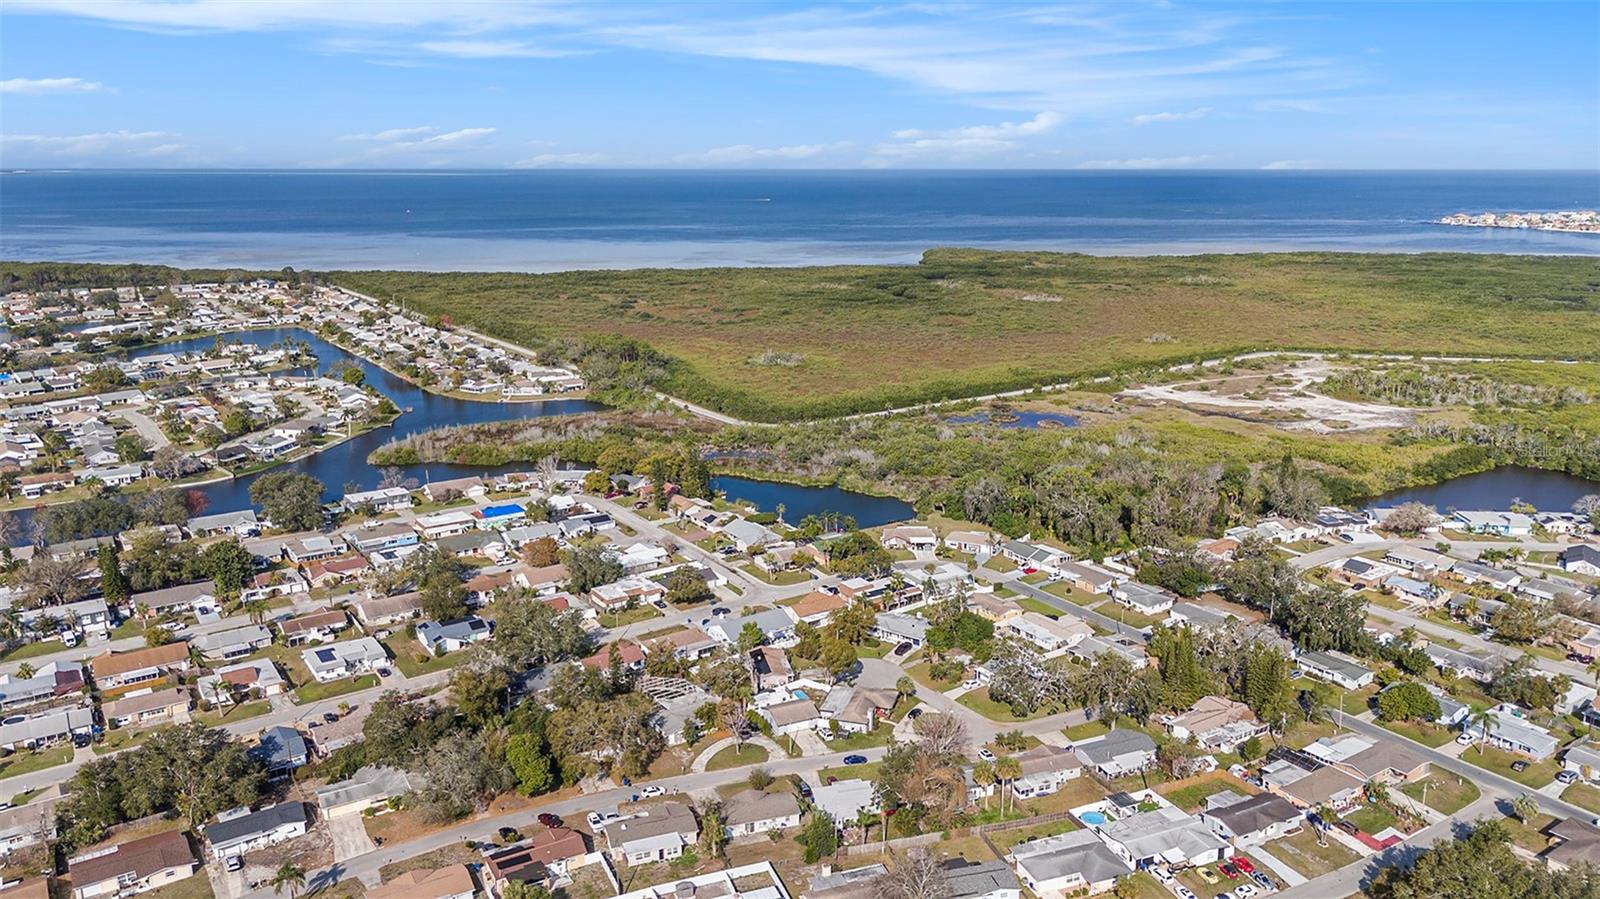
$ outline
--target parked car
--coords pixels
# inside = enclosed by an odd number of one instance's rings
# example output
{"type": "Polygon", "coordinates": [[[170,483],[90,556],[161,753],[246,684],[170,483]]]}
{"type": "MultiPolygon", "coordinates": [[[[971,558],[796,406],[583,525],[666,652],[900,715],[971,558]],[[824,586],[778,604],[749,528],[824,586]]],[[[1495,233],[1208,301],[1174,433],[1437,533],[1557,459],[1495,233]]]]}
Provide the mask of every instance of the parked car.
{"type": "Polygon", "coordinates": [[[1260,893],[1257,887],[1249,883],[1245,883],[1236,888],[1234,892],[1238,899],[1250,899],[1260,893]]]}
{"type": "Polygon", "coordinates": [[[843,760],[845,765],[855,765],[864,764],[868,761],[865,756],[853,754],[846,756],[843,760]]]}
{"type": "Polygon", "coordinates": [[[559,816],[551,813],[539,813],[536,818],[540,824],[548,828],[554,828],[562,826],[563,822],[559,816]]]}
{"type": "Polygon", "coordinates": [[[1229,862],[1223,862],[1218,864],[1218,870],[1230,880],[1237,879],[1240,874],[1240,870],[1236,866],[1229,862]]]}
{"type": "Polygon", "coordinates": [[[1565,784],[1571,784],[1577,782],[1579,778],[1578,773],[1570,770],[1562,770],[1556,774],[1555,778],[1558,783],[1565,784]]]}
{"type": "Polygon", "coordinates": [[[1464,732],[1456,737],[1455,742],[1461,745],[1469,745],[1475,742],[1475,737],[1468,733],[1464,732]]]}
{"type": "Polygon", "coordinates": [[[1251,874],[1252,879],[1264,889],[1269,891],[1276,889],[1276,885],[1272,879],[1260,871],[1256,871],[1251,874]]]}
{"type": "Polygon", "coordinates": [[[1203,866],[1196,869],[1199,876],[1209,885],[1215,885],[1220,883],[1222,879],[1210,866],[1203,866]]]}
{"type": "Polygon", "coordinates": [[[907,718],[914,720],[920,717],[923,711],[921,707],[915,707],[908,714],[907,718]]]}
{"type": "Polygon", "coordinates": [[[242,856],[234,855],[227,858],[225,864],[226,871],[235,872],[242,870],[244,863],[242,856]]]}
{"type": "Polygon", "coordinates": [[[587,823],[592,832],[599,833],[603,827],[604,823],[604,819],[599,812],[591,811],[586,817],[587,823]]]}
{"type": "Polygon", "coordinates": [[[798,791],[802,797],[809,801],[813,799],[813,792],[812,788],[808,782],[801,779],[798,783],[798,791]]]}
{"type": "Polygon", "coordinates": [[[323,721],[330,724],[337,723],[340,719],[339,714],[332,712],[325,712],[322,716],[323,721]]]}
{"type": "Polygon", "coordinates": [[[1241,856],[1232,858],[1229,861],[1240,871],[1247,874],[1252,873],[1256,870],[1252,864],[1248,859],[1241,856]]]}
{"type": "Polygon", "coordinates": [[[1526,771],[1530,764],[1525,760],[1516,760],[1510,766],[1512,771],[1519,773],[1526,771]]]}
{"type": "Polygon", "coordinates": [[[729,616],[732,612],[726,607],[714,607],[711,611],[712,616],[716,618],[723,618],[729,616]]]}
{"type": "Polygon", "coordinates": [[[996,757],[993,752],[985,748],[979,748],[977,751],[977,755],[984,761],[992,763],[996,761],[996,757]]]}
{"type": "Polygon", "coordinates": [[[1180,885],[1174,888],[1179,899],[1198,899],[1198,895],[1185,886],[1180,885]]]}
{"type": "Polygon", "coordinates": [[[1156,867],[1149,870],[1153,877],[1161,884],[1171,884],[1174,878],[1170,871],[1164,867],[1156,867]]]}
{"type": "Polygon", "coordinates": [[[640,792],[642,797],[648,798],[661,796],[665,795],[666,791],[663,787],[655,785],[643,787],[640,792]]]}
{"type": "Polygon", "coordinates": [[[894,655],[903,656],[911,652],[914,648],[912,642],[901,642],[894,650],[894,655]]]}

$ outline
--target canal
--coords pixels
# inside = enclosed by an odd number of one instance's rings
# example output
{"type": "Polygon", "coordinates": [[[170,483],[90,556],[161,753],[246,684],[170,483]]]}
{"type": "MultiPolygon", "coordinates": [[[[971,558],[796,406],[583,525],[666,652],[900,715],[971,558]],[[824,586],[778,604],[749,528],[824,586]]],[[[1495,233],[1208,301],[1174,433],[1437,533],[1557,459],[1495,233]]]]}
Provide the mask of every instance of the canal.
{"type": "MultiPolygon", "coordinates": [[[[606,405],[585,399],[552,399],[534,402],[506,403],[458,399],[431,393],[301,328],[283,328],[232,333],[222,338],[266,348],[289,340],[307,343],[317,359],[314,371],[323,375],[346,360],[361,367],[369,384],[405,411],[391,427],[373,430],[304,458],[255,474],[198,488],[207,496],[209,513],[251,508],[249,486],[263,473],[295,470],[319,479],[325,486],[325,500],[337,500],[348,488],[371,489],[378,485],[382,473],[366,461],[369,454],[386,442],[445,426],[564,415],[605,410],[606,405]]],[[[912,506],[899,500],[843,490],[837,487],[812,487],[733,477],[713,478],[713,487],[769,511],[783,503],[790,521],[825,510],[853,516],[866,528],[912,517],[912,506]]],[[[461,477],[469,474],[531,469],[531,464],[483,468],[435,463],[401,467],[407,476],[423,481],[461,477]]],[[[158,354],[205,351],[216,343],[215,336],[175,342],[130,352],[131,359],[158,354]]],[[[32,510],[20,510],[17,514],[25,528],[32,510]]],[[[302,375],[313,373],[310,368],[291,372],[302,375]]]]}

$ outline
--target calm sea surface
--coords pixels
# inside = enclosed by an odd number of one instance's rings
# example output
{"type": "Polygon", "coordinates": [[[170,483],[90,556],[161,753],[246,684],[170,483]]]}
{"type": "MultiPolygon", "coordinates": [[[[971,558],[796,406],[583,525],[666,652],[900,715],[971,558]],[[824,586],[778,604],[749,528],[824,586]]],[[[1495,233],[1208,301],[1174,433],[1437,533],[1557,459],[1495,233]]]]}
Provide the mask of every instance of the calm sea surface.
{"type": "Polygon", "coordinates": [[[161,263],[194,266],[548,271],[577,268],[914,262],[928,246],[1031,248],[1108,254],[1310,249],[1321,250],[1600,254],[1600,236],[1445,227],[1428,221],[1456,211],[1550,210],[1600,207],[1600,173],[1477,172],[1428,173],[742,172],[134,172],[13,172],[0,175],[0,258],[161,263]]]}

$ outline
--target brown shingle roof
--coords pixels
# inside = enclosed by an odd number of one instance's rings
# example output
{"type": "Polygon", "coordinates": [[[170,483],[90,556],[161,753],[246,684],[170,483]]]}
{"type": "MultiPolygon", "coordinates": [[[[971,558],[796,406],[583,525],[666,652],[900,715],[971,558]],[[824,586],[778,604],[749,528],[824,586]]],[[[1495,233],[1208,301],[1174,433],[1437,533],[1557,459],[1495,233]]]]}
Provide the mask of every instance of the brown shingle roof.
{"type": "Polygon", "coordinates": [[[175,665],[189,658],[189,648],[187,642],[180,641],[168,644],[123,652],[106,651],[89,662],[95,678],[110,677],[149,667],[175,665]]]}
{"type": "Polygon", "coordinates": [[[164,869],[196,864],[196,859],[187,837],[182,831],[169,831],[119,844],[114,851],[69,865],[70,874],[75,890],[130,873],[140,880],[164,869]]]}

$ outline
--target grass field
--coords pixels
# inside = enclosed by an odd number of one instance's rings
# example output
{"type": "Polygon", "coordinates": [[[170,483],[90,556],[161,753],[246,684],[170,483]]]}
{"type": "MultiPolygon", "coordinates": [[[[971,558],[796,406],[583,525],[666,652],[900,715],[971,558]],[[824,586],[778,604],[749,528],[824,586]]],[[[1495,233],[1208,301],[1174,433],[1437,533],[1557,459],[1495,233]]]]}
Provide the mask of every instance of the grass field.
{"type": "Polygon", "coordinates": [[[1453,773],[1437,769],[1432,775],[1417,782],[1401,786],[1400,791],[1410,798],[1425,802],[1428,806],[1448,815],[1454,813],[1477,799],[1481,794],[1475,784],[1453,773]]]}
{"type": "Polygon", "coordinates": [[[741,747],[731,745],[719,751],[708,760],[706,771],[718,771],[768,761],[769,753],[764,747],[747,742],[741,747]]]}
{"type": "Polygon", "coordinates": [[[1299,833],[1290,835],[1266,844],[1269,852],[1306,877],[1312,878],[1345,866],[1358,860],[1358,855],[1336,840],[1328,837],[1326,846],[1319,846],[1313,828],[1306,824],[1299,833]]]}
{"type": "Polygon", "coordinates": [[[1476,353],[1596,356],[1600,341],[1600,300],[1588,288],[1600,272],[1594,259],[1442,254],[1397,255],[1300,253],[1138,258],[944,249],[927,251],[920,265],[573,272],[552,274],[379,272],[335,273],[331,281],[535,347],[560,338],[617,335],[646,342],[671,360],[664,390],[747,418],[774,420],[848,413],[1044,384],[1126,366],[1262,347],[1476,353]],[[788,355],[763,358],[769,349],[788,355]]]}

